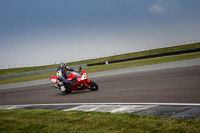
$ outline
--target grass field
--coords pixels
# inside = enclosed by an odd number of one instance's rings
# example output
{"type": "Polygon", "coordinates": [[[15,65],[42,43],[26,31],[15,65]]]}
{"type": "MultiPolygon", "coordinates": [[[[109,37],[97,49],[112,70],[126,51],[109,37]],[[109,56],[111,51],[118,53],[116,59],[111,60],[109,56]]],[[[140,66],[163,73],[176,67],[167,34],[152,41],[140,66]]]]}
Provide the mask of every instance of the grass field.
{"type": "Polygon", "coordinates": [[[96,112],[71,111],[68,112],[51,110],[0,110],[0,133],[16,133],[20,132],[22,133],[27,132],[31,133],[42,132],[52,133],[68,132],[73,133],[77,132],[100,133],[106,133],[110,132],[115,133],[124,133],[131,132],[129,133],[138,132],[176,132],[185,133],[183,132],[200,133],[200,117],[194,120],[182,119],[168,119],[160,117],[152,116],[141,116],[133,114],[126,113],[120,114],[96,112]]]}
{"type": "MultiPolygon", "coordinates": [[[[143,56],[157,54],[168,52],[178,51],[183,50],[193,49],[200,48],[200,43],[193,43],[195,44],[190,44],[178,46],[163,48],[150,50],[139,52],[130,53],[126,54],[119,55],[106,57],[102,58],[88,60],[80,61],[76,62],[68,63],[68,66],[78,65],[85,64],[97,63],[101,62],[117,60],[130,58],[143,56]]],[[[0,75],[5,75],[19,73],[34,71],[40,70],[44,70],[48,69],[57,68],[58,66],[58,64],[54,64],[56,65],[51,65],[35,67],[28,67],[20,68],[4,69],[0,69],[0,75]]]]}

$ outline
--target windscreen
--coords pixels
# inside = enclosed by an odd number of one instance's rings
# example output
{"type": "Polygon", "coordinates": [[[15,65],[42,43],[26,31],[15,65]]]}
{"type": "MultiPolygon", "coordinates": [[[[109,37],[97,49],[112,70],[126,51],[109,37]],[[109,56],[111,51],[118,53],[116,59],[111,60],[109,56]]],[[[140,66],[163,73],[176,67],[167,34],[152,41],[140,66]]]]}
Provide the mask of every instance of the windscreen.
{"type": "Polygon", "coordinates": [[[82,75],[82,73],[75,72],[71,72],[68,74],[72,73],[75,74],[76,77],[81,77],[82,75]]]}

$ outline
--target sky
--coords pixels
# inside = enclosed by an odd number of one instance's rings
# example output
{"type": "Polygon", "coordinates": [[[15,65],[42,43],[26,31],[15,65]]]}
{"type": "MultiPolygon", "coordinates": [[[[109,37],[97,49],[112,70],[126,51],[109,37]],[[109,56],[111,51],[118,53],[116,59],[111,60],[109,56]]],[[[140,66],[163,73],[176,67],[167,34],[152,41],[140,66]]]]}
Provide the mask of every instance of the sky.
{"type": "Polygon", "coordinates": [[[21,67],[45,65],[53,64],[63,62],[67,62],[90,59],[97,58],[130,52],[134,52],[161,47],[180,45],[187,43],[200,41],[200,7],[199,9],[200,0],[0,0],[0,69],[3,69],[15,67],[21,67]]]}

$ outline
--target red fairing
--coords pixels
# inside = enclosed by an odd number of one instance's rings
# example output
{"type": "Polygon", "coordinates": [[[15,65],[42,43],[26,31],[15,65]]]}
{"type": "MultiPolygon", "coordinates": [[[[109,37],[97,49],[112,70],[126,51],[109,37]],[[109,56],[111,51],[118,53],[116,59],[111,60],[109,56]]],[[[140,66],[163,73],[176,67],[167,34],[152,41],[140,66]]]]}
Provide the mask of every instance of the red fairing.
{"type": "MultiPolygon", "coordinates": [[[[74,71],[69,73],[68,74],[68,75],[66,79],[70,81],[74,80],[75,78],[76,80],[75,84],[72,85],[71,88],[68,88],[72,91],[83,90],[90,89],[88,90],[93,90],[93,91],[98,89],[98,85],[93,81],[92,82],[89,78],[88,80],[88,77],[85,71],[79,71],[81,72],[74,71]]],[[[50,80],[53,82],[57,84],[58,84],[57,76],[52,76],[51,75],[50,80]]],[[[60,89],[59,86],[53,86],[55,87],[60,89]]],[[[66,84],[64,83],[63,83],[64,85],[66,84]]]]}
{"type": "Polygon", "coordinates": [[[57,84],[58,84],[57,80],[57,76],[51,76],[50,79],[51,81],[57,84]]]}
{"type": "Polygon", "coordinates": [[[76,74],[71,72],[71,74],[70,72],[67,78],[67,80],[72,81],[76,74]]]}
{"type": "MultiPolygon", "coordinates": [[[[89,89],[85,87],[85,84],[88,88],[89,87],[88,83],[90,82],[90,78],[89,80],[88,77],[85,71],[78,72],[72,71],[74,72],[70,72],[67,77],[66,79],[70,81],[72,81],[75,77],[77,80],[77,81],[70,89],[73,91],[78,90],[82,90],[89,89]]],[[[57,84],[58,84],[57,80],[57,76],[51,76],[50,79],[51,81],[57,84]]]]}
{"type": "Polygon", "coordinates": [[[87,78],[86,83],[88,83],[92,80],[88,79],[87,78]]]}

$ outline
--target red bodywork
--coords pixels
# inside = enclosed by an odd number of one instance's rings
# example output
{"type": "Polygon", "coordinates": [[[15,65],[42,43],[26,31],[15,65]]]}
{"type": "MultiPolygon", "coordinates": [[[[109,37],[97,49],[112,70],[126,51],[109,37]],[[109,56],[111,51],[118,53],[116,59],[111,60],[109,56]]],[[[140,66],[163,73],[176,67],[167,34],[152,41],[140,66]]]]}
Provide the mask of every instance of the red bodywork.
{"type": "MultiPolygon", "coordinates": [[[[87,84],[90,82],[90,78],[89,80],[88,77],[85,71],[80,71],[79,73],[77,72],[71,72],[69,73],[67,78],[66,79],[70,81],[72,81],[74,77],[75,79],[76,77],[77,81],[74,85],[71,85],[73,86],[69,89],[73,91],[79,90],[83,90],[88,89],[87,87],[91,87],[87,84]]],[[[58,84],[58,81],[57,76],[51,76],[50,79],[51,81],[57,84],[58,84]]]]}

